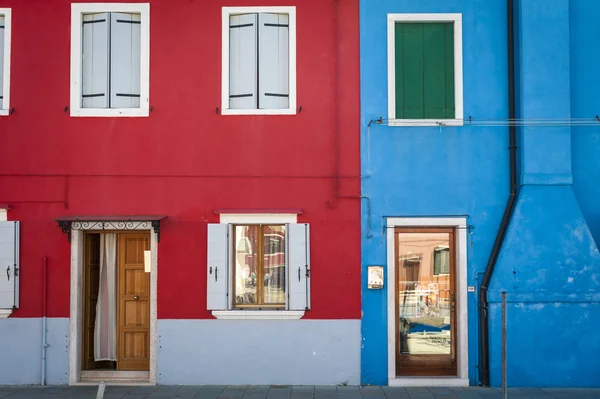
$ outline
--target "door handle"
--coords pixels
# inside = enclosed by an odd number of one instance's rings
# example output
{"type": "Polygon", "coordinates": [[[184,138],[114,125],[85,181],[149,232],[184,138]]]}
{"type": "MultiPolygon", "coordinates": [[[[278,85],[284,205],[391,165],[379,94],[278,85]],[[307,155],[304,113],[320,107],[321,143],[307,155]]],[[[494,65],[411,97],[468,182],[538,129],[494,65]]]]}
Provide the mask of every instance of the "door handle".
{"type": "Polygon", "coordinates": [[[136,297],[135,295],[133,299],[135,300],[139,300],[139,296],[136,295],[136,297]]]}
{"type": "Polygon", "coordinates": [[[10,281],[10,266],[11,265],[7,266],[6,272],[7,276],[7,280],[10,281]]]}

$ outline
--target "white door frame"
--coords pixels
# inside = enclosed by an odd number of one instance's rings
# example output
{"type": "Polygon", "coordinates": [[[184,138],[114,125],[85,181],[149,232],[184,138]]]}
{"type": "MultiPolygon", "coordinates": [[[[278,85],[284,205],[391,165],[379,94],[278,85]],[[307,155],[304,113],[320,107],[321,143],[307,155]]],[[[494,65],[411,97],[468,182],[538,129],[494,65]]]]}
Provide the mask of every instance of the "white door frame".
{"type": "Polygon", "coordinates": [[[388,318],[388,385],[393,386],[469,386],[468,371],[468,314],[467,291],[467,222],[465,217],[408,217],[386,219],[387,237],[387,282],[388,286],[387,290],[388,296],[387,300],[388,318]],[[395,276],[395,253],[394,236],[395,227],[449,227],[456,228],[455,234],[457,261],[456,265],[457,323],[458,330],[457,345],[457,376],[445,377],[424,377],[412,376],[400,377],[396,376],[396,335],[395,276]]]}
{"type": "MultiPolygon", "coordinates": [[[[82,361],[82,335],[83,313],[83,295],[82,276],[84,255],[83,250],[83,230],[98,230],[97,223],[90,222],[88,226],[82,226],[77,230],[71,230],[70,291],[69,350],[69,385],[81,383],[82,361]]],[[[150,285],[150,344],[149,383],[156,384],[157,309],[157,264],[158,240],[157,233],[152,229],[151,222],[143,222],[137,227],[123,232],[142,231],[150,231],[151,266],[150,285]]],[[[114,375],[121,373],[128,373],[116,371],[114,375]]]]}

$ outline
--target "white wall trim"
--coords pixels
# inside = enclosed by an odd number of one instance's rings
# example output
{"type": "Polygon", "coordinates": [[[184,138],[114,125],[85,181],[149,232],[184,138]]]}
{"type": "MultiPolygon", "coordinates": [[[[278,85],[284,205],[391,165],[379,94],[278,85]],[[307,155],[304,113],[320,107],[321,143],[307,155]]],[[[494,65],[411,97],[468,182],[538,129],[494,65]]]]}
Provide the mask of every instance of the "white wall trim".
{"type": "Polygon", "coordinates": [[[5,208],[0,208],[0,221],[7,221],[7,209],[5,208]]]}
{"type": "Polygon", "coordinates": [[[396,385],[393,381],[398,380],[403,381],[405,385],[414,381],[414,386],[435,385],[432,380],[444,381],[439,385],[455,383],[468,385],[468,314],[467,291],[467,222],[466,217],[407,217],[405,218],[387,218],[386,224],[387,228],[387,283],[388,341],[388,378],[390,385],[396,385]],[[458,338],[457,343],[457,367],[458,375],[454,377],[425,378],[413,377],[402,377],[398,378],[395,374],[395,355],[396,342],[395,321],[396,317],[395,294],[395,258],[394,231],[393,227],[452,227],[456,228],[455,238],[456,242],[457,265],[456,270],[458,338]]]}
{"type": "Polygon", "coordinates": [[[296,76],[296,6],[281,7],[277,6],[267,6],[263,7],[222,7],[222,98],[221,115],[296,115],[297,94],[296,91],[297,87],[296,76]],[[289,109],[229,109],[229,17],[233,14],[243,14],[246,13],[277,13],[289,15],[289,109]]]}
{"type": "Polygon", "coordinates": [[[0,308],[0,319],[8,318],[12,313],[13,311],[13,309],[8,309],[0,308]]]}
{"type": "Polygon", "coordinates": [[[297,214],[263,214],[258,213],[254,214],[220,214],[220,224],[278,224],[297,223],[297,214]]]}
{"type": "Polygon", "coordinates": [[[3,56],[4,60],[3,83],[3,92],[1,93],[3,98],[0,102],[0,116],[8,116],[10,111],[10,71],[11,49],[12,17],[11,19],[12,13],[11,8],[0,8],[0,15],[3,15],[5,19],[4,27],[4,52],[3,56]]]}
{"type": "MultiPolygon", "coordinates": [[[[82,310],[83,306],[82,276],[83,262],[83,230],[71,230],[70,292],[69,348],[69,385],[75,385],[81,382],[81,353],[83,314],[82,310]]],[[[134,230],[150,231],[151,263],[150,288],[150,352],[149,383],[156,384],[157,378],[157,367],[156,363],[157,355],[157,280],[158,242],[157,235],[152,228],[150,222],[144,222],[134,230]]]]}
{"type": "Polygon", "coordinates": [[[147,117],[149,113],[149,89],[150,15],[150,8],[149,3],[72,3],[71,8],[71,74],[70,97],[70,117],[147,117]],[[99,13],[102,12],[140,13],[141,17],[141,41],[140,46],[141,50],[140,69],[140,108],[114,108],[110,109],[82,108],[81,103],[81,59],[82,15],[86,13],[99,13]]]}
{"type": "Polygon", "coordinates": [[[387,14],[388,28],[388,118],[388,125],[393,126],[462,126],[464,117],[463,102],[463,66],[462,43],[462,14],[458,13],[437,13],[433,14],[387,14]],[[455,119],[396,119],[395,66],[395,22],[454,22],[454,62],[455,84],[455,119]]]}
{"type": "Polygon", "coordinates": [[[306,311],[302,311],[264,310],[230,310],[228,311],[212,311],[212,315],[218,319],[233,320],[280,320],[299,319],[303,317],[306,311]]]}

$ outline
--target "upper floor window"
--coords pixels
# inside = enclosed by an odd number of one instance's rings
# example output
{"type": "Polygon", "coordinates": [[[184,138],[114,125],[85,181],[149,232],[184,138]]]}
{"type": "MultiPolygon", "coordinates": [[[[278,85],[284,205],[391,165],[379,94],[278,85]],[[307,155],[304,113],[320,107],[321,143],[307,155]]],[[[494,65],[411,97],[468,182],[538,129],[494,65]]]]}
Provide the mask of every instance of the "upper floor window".
{"type": "Polygon", "coordinates": [[[71,73],[71,116],[147,116],[149,109],[149,5],[139,3],[123,4],[119,3],[101,4],[72,4],[71,73]]]}
{"type": "Polygon", "coordinates": [[[222,114],[296,114],[296,34],[295,7],[271,7],[239,8],[223,7],[223,37],[222,114]]]}
{"type": "Polygon", "coordinates": [[[0,115],[9,115],[10,80],[11,36],[11,9],[7,8],[0,8],[0,115]]]}
{"type": "Polygon", "coordinates": [[[388,82],[389,108],[388,112],[391,125],[417,126],[422,125],[461,125],[463,117],[462,60],[462,14],[388,14],[388,82]]]}

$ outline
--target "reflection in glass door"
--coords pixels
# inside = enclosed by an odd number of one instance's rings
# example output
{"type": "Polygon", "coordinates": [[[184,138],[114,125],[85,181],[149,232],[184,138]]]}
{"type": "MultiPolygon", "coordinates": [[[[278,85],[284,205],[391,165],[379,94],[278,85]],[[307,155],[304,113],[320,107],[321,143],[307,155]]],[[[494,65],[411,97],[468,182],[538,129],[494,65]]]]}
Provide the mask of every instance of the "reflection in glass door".
{"type": "Polygon", "coordinates": [[[454,229],[426,228],[415,229],[397,228],[395,232],[396,302],[396,375],[456,375],[456,314],[454,229]]]}

